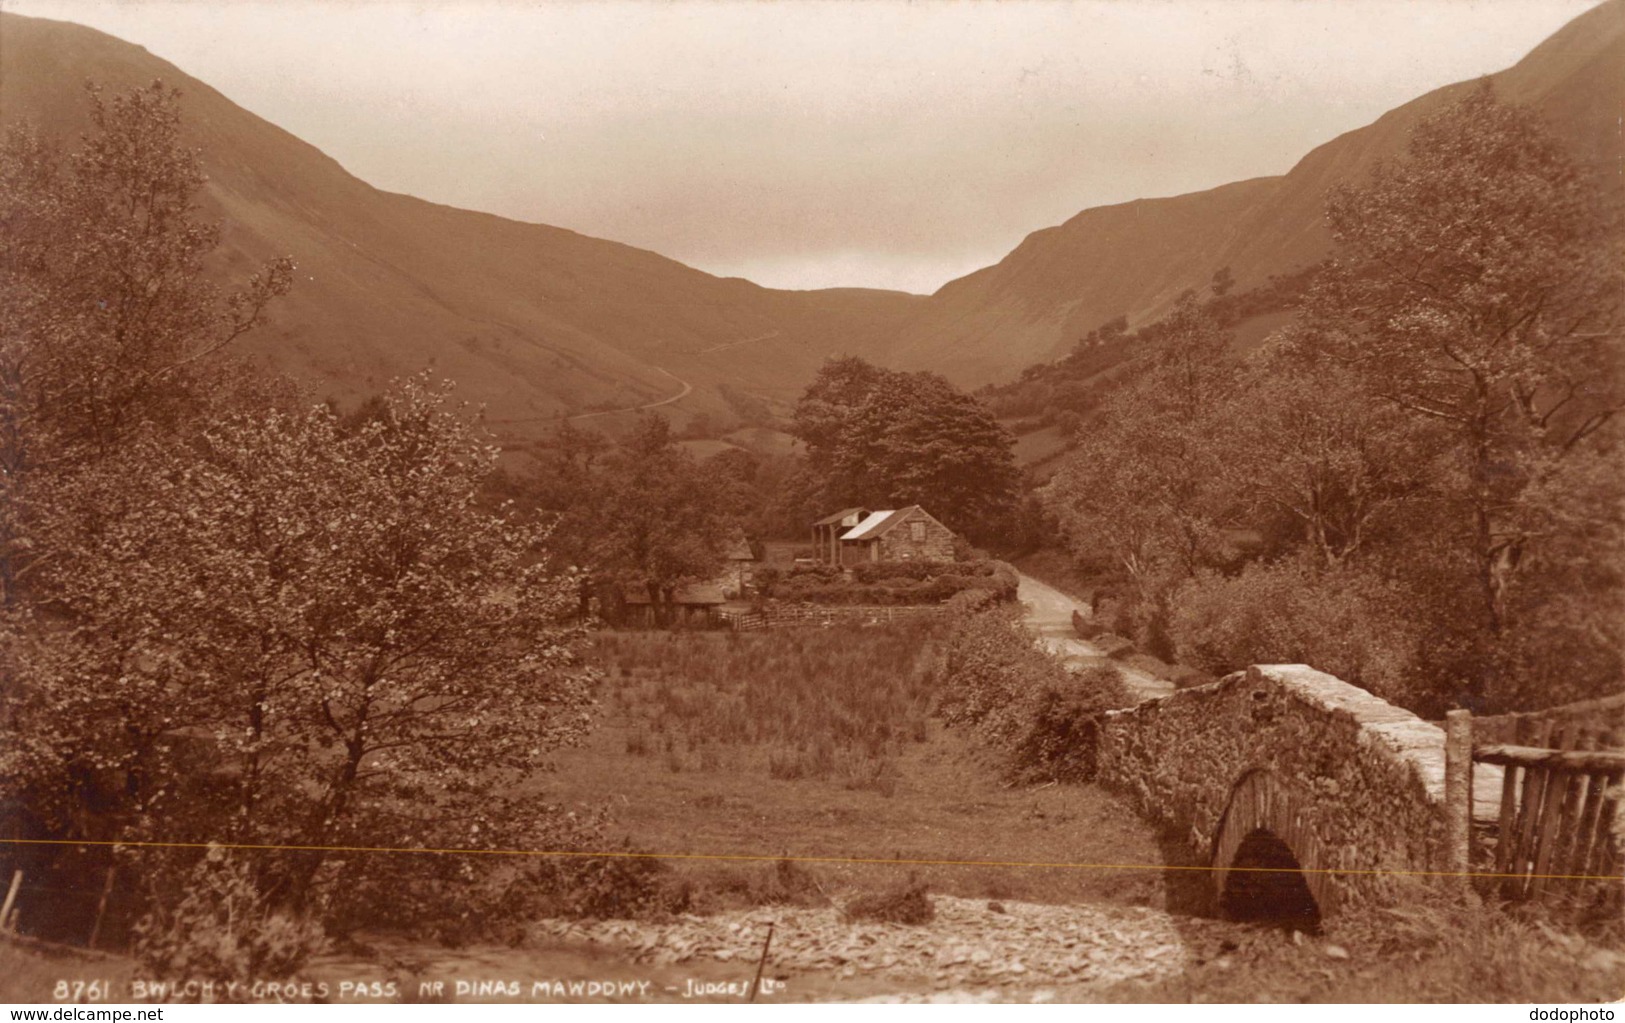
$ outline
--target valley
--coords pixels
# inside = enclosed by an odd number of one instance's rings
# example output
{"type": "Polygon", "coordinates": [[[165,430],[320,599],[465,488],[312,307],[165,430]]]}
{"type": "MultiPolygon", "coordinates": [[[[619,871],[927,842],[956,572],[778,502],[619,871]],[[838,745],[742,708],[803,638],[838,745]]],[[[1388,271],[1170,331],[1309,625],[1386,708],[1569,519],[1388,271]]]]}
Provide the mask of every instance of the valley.
{"type": "MultiPolygon", "coordinates": [[[[1002,383],[1027,366],[1060,358],[1087,332],[1118,314],[1137,327],[1166,313],[1185,289],[1205,289],[1215,270],[1229,266],[1241,290],[1316,263],[1330,251],[1319,208],[1327,188],[1361,180],[1375,164],[1398,154],[1416,121],[1462,94],[1470,82],[1425,96],[1313,151],[1285,176],[1239,182],[1208,191],[1082,211],[1066,223],[1033,233],[1003,260],[923,296],[858,289],[788,292],[706,274],[652,253],[563,230],[450,208],[372,189],[316,150],[141,49],[89,29],[6,13],[0,33],[0,126],[26,119],[71,138],[83,125],[80,83],[92,79],[115,91],[161,78],[187,94],[188,130],[207,158],[209,211],[227,222],[222,270],[232,272],[286,252],[302,269],[276,320],[247,349],[257,358],[306,382],[318,396],[354,402],[382,387],[392,377],[430,367],[460,381],[462,398],[483,406],[517,444],[544,437],[555,418],[658,403],[671,396],[668,371],[693,387],[660,407],[681,420],[698,413],[748,426],[726,394],[730,388],[765,403],[773,419],[829,355],[855,354],[901,369],[931,368],[965,387],[1002,383]]],[[[1625,7],[1611,2],[1589,11],[1493,80],[1506,98],[1540,110],[1621,208],[1625,186],[1609,169],[1620,159],[1614,118],[1625,97],[1617,67],[1625,34],[1625,7]]]]}
{"type": "MultiPolygon", "coordinates": [[[[1,995],[21,1001],[578,1002],[1506,1002],[1608,1000],[1625,986],[1624,617],[1620,253],[1625,242],[1625,0],[1591,4],[1504,71],[1423,94],[1307,152],[1286,173],[1079,210],[928,295],[853,286],[793,292],[705,272],[649,249],[387,191],[142,46],[69,22],[0,11],[0,736],[1,995]]],[[[818,140],[843,124],[834,104],[784,150],[858,193],[914,128],[876,133],[858,167],[836,167],[818,140]]],[[[728,152],[658,171],[631,145],[603,157],[605,175],[673,175],[638,201],[682,210],[684,174],[722,175],[728,152]]],[[[887,61],[853,59],[849,113],[876,104],[887,61]]],[[[1070,164],[992,153],[1033,190],[1070,164]]],[[[911,183],[921,204],[965,202],[934,165],[911,183]]],[[[783,229],[815,236],[848,212],[812,202],[783,229]]],[[[471,43],[456,61],[488,59],[504,22],[486,12],[471,43]]],[[[876,203],[870,215],[910,258],[931,255],[876,203]]]]}

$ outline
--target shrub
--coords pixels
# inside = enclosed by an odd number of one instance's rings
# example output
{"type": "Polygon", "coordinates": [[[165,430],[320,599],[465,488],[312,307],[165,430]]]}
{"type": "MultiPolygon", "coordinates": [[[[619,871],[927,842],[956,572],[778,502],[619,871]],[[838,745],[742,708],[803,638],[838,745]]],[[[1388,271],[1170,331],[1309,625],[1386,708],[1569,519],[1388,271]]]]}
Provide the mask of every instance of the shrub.
{"type": "Polygon", "coordinates": [[[172,910],[163,909],[164,899],[155,900],[155,908],[134,925],[134,958],[159,975],[226,984],[285,980],[295,976],[325,945],[325,935],[317,922],[272,909],[254,884],[251,868],[216,845],[188,872],[183,894],[172,910]]]}
{"type": "Polygon", "coordinates": [[[1217,680],[1215,676],[1191,667],[1183,665],[1171,665],[1167,673],[1167,679],[1180,689],[1191,688],[1212,683],[1217,680]]]}
{"type": "Polygon", "coordinates": [[[537,880],[541,888],[540,908],[546,915],[591,919],[629,919],[684,911],[687,907],[689,894],[687,889],[671,882],[666,864],[633,848],[629,840],[623,840],[619,855],[563,858],[551,863],[551,869],[537,880]]]}
{"type": "Polygon", "coordinates": [[[963,592],[948,603],[952,633],[946,656],[946,679],[938,708],[949,725],[971,727],[983,741],[1005,753],[1009,775],[1015,780],[1050,779],[1081,781],[1092,775],[1094,760],[1094,716],[1105,710],[1132,705],[1133,701],[1116,666],[1105,666],[1076,673],[1068,672],[1061,662],[1037,645],[1014,611],[985,590],[963,592]]]}
{"type": "MultiPolygon", "coordinates": [[[[524,925],[555,905],[551,896],[569,882],[560,872],[560,863],[543,858],[490,856],[478,854],[360,854],[326,862],[316,882],[324,903],[324,917],[335,934],[359,930],[391,930],[453,946],[488,940],[513,941],[523,936],[524,925]]],[[[432,804],[408,802],[359,819],[355,830],[344,837],[352,843],[398,848],[587,850],[601,848],[604,814],[569,811],[534,796],[507,797],[490,794],[474,820],[462,814],[440,816],[432,804]]]]}
{"type": "Polygon", "coordinates": [[[1060,662],[1039,649],[1014,610],[995,603],[989,591],[968,591],[950,600],[952,635],[947,648],[945,683],[938,708],[949,726],[969,726],[991,745],[1008,748],[1024,727],[1030,703],[1045,688],[1062,689],[1067,676],[1060,662]]]}
{"type": "Polygon", "coordinates": [[[956,534],[953,539],[954,560],[968,562],[983,560],[987,558],[986,552],[972,544],[964,538],[956,534]]]}
{"type": "Polygon", "coordinates": [[[859,582],[873,582],[891,579],[908,579],[919,581],[946,575],[969,576],[990,576],[995,573],[1000,562],[984,559],[976,561],[955,561],[951,562],[915,561],[860,563],[851,567],[852,576],[859,582]]]}
{"type": "Polygon", "coordinates": [[[1071,620],[1074,631],[1081,639],[1091,640],[1105,632],[1105,628],[1090,617],[1086,617],[1075,609],[1071,615],[1071,620]]]}
{"type": "Polygon", "coordinates": [[[1106,658],[1119,659],[1130,656],[1136,652],[1135,644],[1127,638],[1111,633],[1099,633],[1090,641],[1106,658]]]}
{"type": "Polygon", "coordinates": [[[842,577],[845,573],[842,568],[827,563],[816,563],[808,565],[795,565],[787,572],[782,577],[787,580],[805,579],[812,578],[824,580],[830,580],[842,577]]]}
{"type": "Polygon", "coordinates": [[[1067,782],[1091,781],[1095,774],[1099,716],[1103,711],[1130,706],[1134,700],[1116,666],[1106,665],[1086,669],[1074,675],[1074,684],[1067,690],[1044,689],[1030,710],[1026,730],[1016,739],[1012,752],[1012,776],[1021,781],[1048,780],[1067,782]]]}
{"type": "Polygon", "coordinates": [[[1256,663],[1306,663],[1425,715],[1445,708],[1416,685],[1414,672],[1419,659],[1420,635],[1416,621],[1402,613],[1400,596],[1379,579],[1352,568],[1327,569],[1304,557],[1251,565],[1234,578],[1204,572],[1184,585],[1174,594],[1170,626],[1179,661],[1213,675],[1223,675],[1256,663]]]}
{"type": "Polygon", "coordinates": [[[828,901],[813,874],[792,860],[784,858],[754,874],[750,893],[755,904],[804,906],[821,905],[828,901]]]}
{"type": "Polygon", "coordinates": [[[843,916],[850,921],[869,921],[915,925],[922,925],[931,922],[935,916],[934,906],[929,897],[926,885],[911,876],[907,885],[884,892],[865,894],[852,899],[843,909],[843,916]]]}
{"type": "Polygon", "coordinates": [[[802,567],[782,576],[758,577],[758,589],[764,598],[827,605],[921,605],[941,603],[958,593],[973,590],[989,590],[1002,599],[1015,599],[1020,577],[1007,563],[986,560],[974,563],[920,562],[892,562],[864,563],[851,567],[849,580],[841,569],[825,565],[802,567]]]}
{"type": "Polygon", "coordinates": [[[945,602],[945,607],[951,619],[962,623],[963,619],[978,612],[992,608],[996,604],[995,593],[985,590],[971,590],[956,595],[945,602]]]}
{"type": "Polygon", "coordinates": [[[808,907],[829,905],[831,901],[820,886],[814,874],[793,860],[781,859],[773,863],[747,866],[729,865],[714,865],[696,868],[687,875],[691,880],[695,911],[705,912],[741,906],[793,906],[808,907]]]}

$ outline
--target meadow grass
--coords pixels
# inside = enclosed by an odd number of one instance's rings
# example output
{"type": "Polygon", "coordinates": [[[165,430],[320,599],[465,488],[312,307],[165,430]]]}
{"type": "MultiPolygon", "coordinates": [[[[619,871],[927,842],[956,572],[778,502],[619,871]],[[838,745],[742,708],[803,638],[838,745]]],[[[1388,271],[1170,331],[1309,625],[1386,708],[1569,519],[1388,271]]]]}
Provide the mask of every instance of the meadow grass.
{"type": "Polygon", "coordinates": [[[949,729],[932,713],[940,684],[944,624],[916,622],[860,629],[791,629],[752,633],[603,633],[598,640],[601,713],[585,745],[558,756],[557,770],[536,779],[557,802],[607,807],[613,819],[608,841],[630,840],[639,849],[701,857],[670,860],[678,880],[692,884],[698,909],[783,901],[780,856],[871,861],[800,863],[814,883],[796,887],[801,900],[892,890],[913,872],[935,892],[988,899],[1164,905],[1164,842],[1123,800],[1092,785],[1009,785],[999,757],[965,729],[949,729]],[[1123,865],[1091,868],[1011,867],[1012,862],[1123,865]],[[909,862],[971,861],[970,865],[909,862]]]}
{"type": "Polygon", "coordinates": [[[606,673],[601,699],[626,728],[625,753],[659,758],[670,772],[758,769],[779,780],[839,778],[854,786],[893,790],[896,758],[907,745],[925,741],[939,673],[941,625],[911,622],[879,629],[791,629],[748,634],[729,632],[604,632],[597,641],[597,658],[606,673]]]}

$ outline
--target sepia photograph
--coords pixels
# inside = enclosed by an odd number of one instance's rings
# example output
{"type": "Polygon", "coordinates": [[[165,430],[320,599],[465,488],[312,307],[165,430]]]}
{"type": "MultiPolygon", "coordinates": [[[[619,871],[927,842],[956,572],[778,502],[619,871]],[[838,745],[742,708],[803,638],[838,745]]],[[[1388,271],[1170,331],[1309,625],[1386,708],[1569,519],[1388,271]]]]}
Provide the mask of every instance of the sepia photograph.
{"type": "Polygon", "coordinates": [[[694,1006],[1078,1004],[1114,1023],[1162,1004],[1254,1023],[1258,1003],[1415,1006],[1403,1019],[1493,1011],[1531,1021],[1611,1020],[1625,989],[1625,0],[0,0],[0,997],[16,1020],[198,1021],[330,1004],[380,1016],[694,1006]]]}

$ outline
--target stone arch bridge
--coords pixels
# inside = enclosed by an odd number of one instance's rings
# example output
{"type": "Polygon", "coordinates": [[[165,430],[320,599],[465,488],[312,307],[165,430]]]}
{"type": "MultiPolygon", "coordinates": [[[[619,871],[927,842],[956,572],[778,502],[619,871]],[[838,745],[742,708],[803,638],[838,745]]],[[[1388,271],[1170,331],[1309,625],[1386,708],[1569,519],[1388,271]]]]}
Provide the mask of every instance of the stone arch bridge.
{"type": "MultiPolygon", "coordinates": [[[[1353,901],[1394,899],[1401,877],[1450,869],[1445,811],[1445,731],[1357,687],[1303,665],[1255,666],[1209,685],[1183,690],[1102,716],[1097,734],[1097,779],[1131,795],[1144,814],[1186,833],[1199,859],[1212,864],[1215,893],[1228,911],[1250,902],[1276,901],[1274,916],[1324,916],[1353,901]]],[[[1475,819],[1495,819],[1501,770],[1480,766],[1474,787],[1475,819]]]]}

